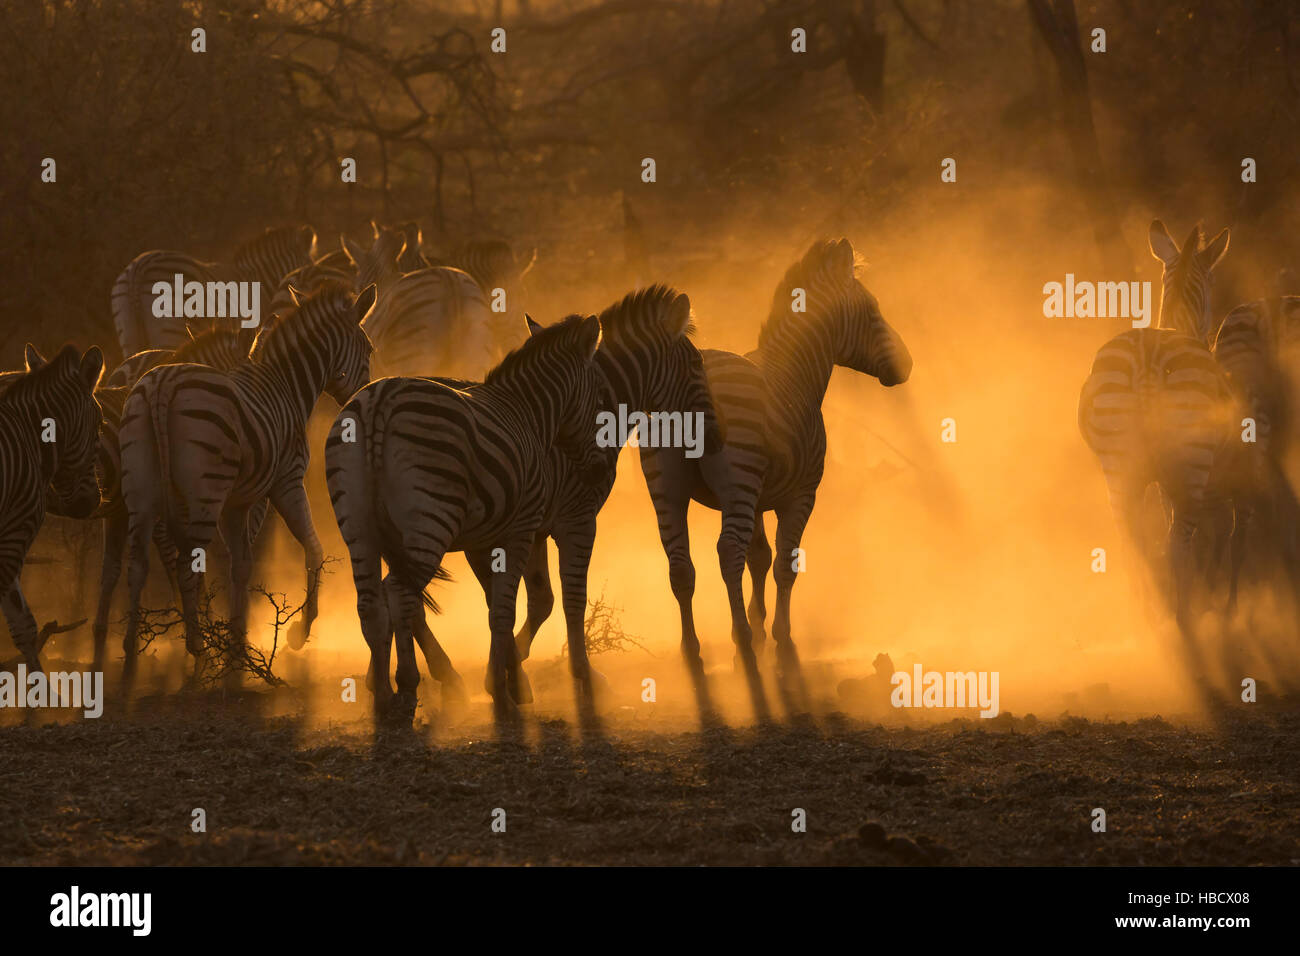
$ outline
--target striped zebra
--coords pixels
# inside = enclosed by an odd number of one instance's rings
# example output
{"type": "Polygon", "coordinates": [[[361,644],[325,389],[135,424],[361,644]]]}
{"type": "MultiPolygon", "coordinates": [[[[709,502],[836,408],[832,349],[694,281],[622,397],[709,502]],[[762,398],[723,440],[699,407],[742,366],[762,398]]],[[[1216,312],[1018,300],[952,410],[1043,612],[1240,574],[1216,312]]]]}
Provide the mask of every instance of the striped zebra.
{"type": "MultiPolygon", "coordinates": [[[[631,293],[599,314],[602,336],[595,363],[604,382],[600,409],[616,414],[619,407],[653,416],[698,415],[704,426],[700,435],[706,455],[720,450],[721,441],[700,353],[689,338],[694,330],[689,297],[663,284],[631,293]]],[[[552,448],[547,460],[553,496],[534,540],[523,578],[527,594],[527,618],[514,637],[520,660],[528,659],[533,639],[554,608],[546,540],[553,537],[557,546],[570,668],[580,705],[591,707],[598,675],[589,666],[585,638],[587,575],[595,539],[597,516],[613,488],[620,446],[613,445],[599,452],[605,466],[597,481],[560,449],[552,448]]],[[[433,677],[457,696],[462,682],[421,615],[416,617],[416,636],[433,677]]],[[[479,387],[477,383],[446,379],[434,380],[462,390],[479,387]]],[[[531,697],[521,672],[520,690],[524,703],[531,697]]],[[[490,599],[489,581],[484,581],[485,596],[490,599]]]]}
{"type": "Polygon", "coordinates": [[[1300,605],[1300,504],[1285,470],[1295,428],[1293,375],[1300,369],[1300,296],[1283,295],[1237,306],[1225,317],[1214,338],[1213,351],[1241,413],[1241,424],[1253,423],[1255,442],[1236,442],[1235,499],[1237,514],[1232,531],[1227,614],[1235,612],[1241,570],[1249,543],[1261,526],[1270,532],[1271,545],[1281,557],[1300,605]]]}
{"type": "Polygon", "coordinates": [[[1148,234],[1151,253],[1163,263],[1162,294],[1157,326],[1123,332],[1106,342],[1098,351],[1081,392],[1077,416],[1081,434],[1103,468],[1112,510],[1122,530],[1138,547],[1142,558],[1169,600],[1181,628],[1188,629],[1195,568],[1193,545],[1198,533],[1232,521],[1235,456],[1232,428],[1233,403],[1223,371],[1210,350],[1212,272],[1229,245],[1229,231],[1225,228],[1207,246],[1197,225],[1180,248],[1161,221],[1153,220],[1148,234]],[[1162,565],[1146,534],[1145,494],[1151,484],[1158,486],[1167,510],[1167,565],[1162,565]]]}
{"type": "Polygon", "coordinates": [[[848,239],[818,241],[788,270],[778,286],[756,350],[743,357],[730,352],[704,350],[704,365],[725,444],[723,454],[691,461],[678,450],[641,448],[641,464],[656,511],[662,543],[668,558],[670,583],[681,613],[683,655],[698,685],[702,684],[703,668],[692,612],[695,572],[689,550],[686,514],[691,500],[722,512],[723,524],[717,548],[732,617],[732,637],[752,687],[757,687],[756,648],[761,647],[765,615],[765,579],[770,568],[778,588],[773,630],[781,676],[798,680],[798,658],[790,632],[790,598],[795,576],[795,561],[823,471],[827,440],[820,406],[835,365],[870,374],[888,388],[907,381],[913,361],[901,337],[883,318],[876,300],[855,276],[855,254],[848,239]],[[762,515],[769,510],[777,514],[775,563],[763,529],[762,515]],[[741,580],[747,562],[754,583],[747,619],[741,580]],[[793,312],[796,291],[801,289],[807,312],[793,312]]]}
{"type": "Polygon", "coordinates": [[[491,304],[500,291],[505,297],[505,310],[501,312],[490,312],[488,318],[489,334],[494,356],[498,356],[518,344],[516,334],[526,295],[524,286],[525,278],[535,264],[537,252],[535,246],[526,257],[517,255],[509,244],[501,240],[488,239],[466,241],[453,249],[446,262],[433,264],[449,265],[471,275],[491,304]]]}
{"type": "Polygon", "coordinates": [[[0,606],[16,646],[31,669],[40,670],[40,639],[34,617],[21,591],[21,570],[28,551],[44,519],[48,503],[71,517],[88,517],[100,505],[100,491],[95,469],[101,411],[94,394],[105,367],[102,352],[94,346],[83,354],[67,345],[48,363],[30,343],[26,347],[26,373],[7,387],[0,397],[0,507],[0,580],[5,588],[0,606]]]}
{"type": "MultiPolygon", "coordinates": [[[[182,316],[161,319],[153,314],[155,282],[173,283],[175,274],[183,275],[185,281],[210,282],[259,281],[263,305],[268,303],[271,295],[286,274],[311,263],[315,242],[315,231],[309,226],[269,229],[237,250],[231,264],[204,262],[181,252],[169,251],[150,251],[136,257],[117,278],[111,293],[112,310],[119,343],[123,354],[128,356],[153,348],[176,349],[186,342],[186,319],[182,316]]],[[[224,324],[238,328],[238,319],[224,324]]],[[[270,314],[266,308],[261,314],[270,314]]]]}
{"type": "Polygon", "coordinates": [[[486,295],[468,274],[454,268],[434,267],[403,274],[388,287],[366,324],[366,331],[375,344],[376,375],[413,376],[434,371],[454,378],[479,379],[492,364],[495,352],[492,337],[492,315],[486,295]]]}
{"type": "Polygon", "coordinates": [[[601,333],[598,317],[573,315],[544,330],[529,320],[531,338],[488,373],[482,385],[463,391],[427,378],[383,378],[362,389],[338,415],[326,442],[326,478],[335,515],[350,554],[361,628],[371,652],[370,679],[378,719],[410,723],[419,676],[411,640],[425,587],[444,575],[441,565],[447,551],[463,550],[477,577],[491,593],[489,620],[491,636],[488,683],[498,718],[511,714],[523,696],[513,627],[519,581],[553,495],[548,458],[552,444],[573,457],[594,483],[608,466],[595,441],[595,418],[602,381],[592,361],[601,333]],[[397,699],[389,681],[389,662],[394,633],[398,638],[397,699]],[[390,568],[387,583],[381,577],[381,559],[390,568]]]}
{"type": "MultiPolygon", "coordinates": [[[[92,517],[103,520],[101,576],[98,604],[92,630],[94,645],[94,671],[102,670],[111,602],[120,573],[127,530],[126,511],[122,501],[119,433],[122,411],[131,386],[148,370],[163,364],[186,362],[228,369],[247,359],[247,346],[243,334],[227,330],[212,330],[193,339],[176,351],[152,350],[130,357],[94,392],[102,412],[95,468],[103,501],[92,517]],[[114,380],[123,381],[120,385],[113,384],[114,380]]],[[[174,565],[176,551],[160,526],[155,535],[155,544],[168,569],[174,565]]],[[[0,372],[0,392],[21,377],[23,372],[0,372]]],[[[55,501],[46,506],[49,513],[65,517],[77,517],[64,513],[55,501]]]]}
{"type": "Polygon", "coordinates": [[[218,530],[229,551],[231,623],[241,642],[246,632],[247,588],[253,554],[249,515],[262,499],[268,498],[306,554],[307,594],[301,621],[295,621],[287,637],[291,647],[301,648],[316,616],[318,580],[323,558],[303,481],[309,456],[304,425],[323,391],[341,404],[368,381],[371,345],[360,324],[376,300],[373,285],[354,295],[347,285],[325,286],[259,334],[248,361],[227,372],[200,365],[165,365],[152,370],[138,382],[127,400],[121,425],[122,489],[128,515],[130,609],[125,643],[128,684],[134,675],[140,599],[148,568],[147,547],[157,521],[163,520],[181,555],[176,566],[183,601],[187,646],[196,655],[199,650],[198,601],[203,579],[190,560],[195,548],[207,549],[218,530]]]}
{"type": "Polygon", "coordinates": [[[367,329],[375,340],[377,361],[383,374],[420,375],[435,370],[449,377],[477,380],[519,341],[515,331],[522,315],[523,280],[536,258],[535,250],[527,260],[518,259],[508,244],[498,240],[468,242],[458,246],[446,260],[430,259],[419,252],[423,237],[416,223],[406,222],[391,228],[406,239],[406,248],[398,259],[403,275],[388,291],[381,290],[381,300],[367,329]],[[499,295],[504,295],[504,311],[493,311],[499,295]]]}
{"type": "Polygon", "coordinates": [[[423,235],[418,223],[413,221],[408,221],[394,225],[393,230],[402,235],[405,241],[405,245],[400,256],[398,263],[401,272],[412,272],[435,265],[423,254],[423,235]]]}

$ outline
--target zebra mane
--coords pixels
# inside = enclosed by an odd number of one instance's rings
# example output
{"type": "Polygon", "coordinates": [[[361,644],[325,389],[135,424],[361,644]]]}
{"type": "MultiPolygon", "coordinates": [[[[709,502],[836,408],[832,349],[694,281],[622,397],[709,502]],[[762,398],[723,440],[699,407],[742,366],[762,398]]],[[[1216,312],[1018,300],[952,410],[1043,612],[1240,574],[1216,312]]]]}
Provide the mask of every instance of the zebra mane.
{"type": "Polygon", "coordinates": [[[547,357],[571,347],[577,340],[588,317],[575,313],[550,326],[545,327],[531,336],[525,343],[507,354],[500,363],[488,372],[484,379],[484,385],[499,383],[541,362],[547,357]]]}
{"type": "MultiPolygon", "coordinates": [[[[842,244],[848,240],[823,238],[816,241],[803,256],[789,268],[775,290],[768,316],[759,331],[759,348],[772,341],[773,337],[781,333],[788,324],[818,318],[807,313],[794,313],[791,308],[791,293],[794,288],[812,289],[837,288],[846,284],[842,275],[833,268],[835,257],[843,255],[842,244]]],[[[858,275],[865,263],[864,257],[853,251],[853,278],[858,275]]]]}
{"type": "Polygon", "coordinates": [[[252,268],[268,257],[286,256],[291,260],[310,253],[316,242],[315,232],[311,227],[306,225],[274,228],[268,228],[259,236],[246,242],[238,248],[234,254],[233,261],[237,268],[252,268]]]}
{"type": "MultiPolygon", "coordinates": [[[[658,283],[646,288],[640,289],[628,294],[621,300],[605,309],[599,316],[603,336],[614,342],[632,342],[671,333],[666,326],[672,308],[682,293],[666,284],[658,283]]],[[[692,336],[696,331],[693,308],[685,330],[686,336],[692,336]]]]}
{"type": "Polygon", "coordinates": [[[247,355],[246,341],[240,333],[230,329],[209,328],[176,350],[171,358],[178,362],[189,362],[194,357],[200,357],[209,351],[229,351],[234,355],[242,357],[247,355]]]}
{"type": "Polygon", "coordinates": [[[264,327],[258,334],[249,353],[249,359],[259,361],[288,347],[309,329],[320,325],[331,317],[345,314],[354,306],[355,294],[350,283],[339,280],[330,280],[321,285],[298,305],[289,309],[274,322],[264,327]]]}

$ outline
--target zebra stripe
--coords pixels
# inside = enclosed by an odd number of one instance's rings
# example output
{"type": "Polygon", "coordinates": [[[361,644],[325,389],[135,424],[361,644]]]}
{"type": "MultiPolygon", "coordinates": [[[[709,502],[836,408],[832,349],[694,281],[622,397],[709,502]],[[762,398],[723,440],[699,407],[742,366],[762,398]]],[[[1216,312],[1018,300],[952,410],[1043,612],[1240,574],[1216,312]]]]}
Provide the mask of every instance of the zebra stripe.
{"type": "Polygon", "coordinates": [[[691,609],[696,573],[690,557],[686,517],[691,499],[722,512],[723,525],[717,548],[732,617],[732,634],[753,688],[758,688],[755,652],[763,638],[765,576],[771,568],[778,588],[773,630],[781,673],[797,679],[797,656],[789,631],[789,600],[795,576],[791,561],[812,509],[824,466],[826,439],[821,404],[834,366],[844,366],[873,376],[889,387],[907,381],[913,362],[901,338],[883,319],[876,300],[855,277],[855,255],[848,240],[819,240],[787,271],[777,288],[756,350],[743,357],[729,352],[703,351],[704,364],[725,443],[723,454],[692,461],[676,450],[641,448],[642,467],[656,509],[661,540],[669,561],[670,583],[681,612],[683,653],[699,685],[704,673],[691,609]],[[760,516],[769,510],[777,513],[776,547],[780,559],[773,563],[760,516]],[[747,621],[741,581],[747,558],[754,585],[747,621]],[[804,290],[807,313],[792,313],[793,290],[804,290]]]}
{"type": "Polygon", "coordinates": [[[346,285],[326,286],[258,336],[248,361],[227,372],[193,364],[160,366],[142,377],[130,394],[122,417],[121,440],[123,497],[128,511],[130,613],[125,645],[128,682],[134,671],[140,595],[147,572],[147,545],[156,523],[163,519],[182,556],[176,566],[181,587],[189,649],[198,649],[197,604],[203,576],[192,570],[190,556],[194,547],[207,549],[218,530],[231,554],[231,619],[237,635],[244,635],[251,556],[249,510],[268,497],[304,550],[307,569],[307,597],[301,622],[295,621],[289,635],[290,647],[301,647],[316,616],[316,593],[322,556],[303,482],[308,456],[305,422],[323,391],[341,404],[368,380],[371,345],[359,324],[376,299],[373,286],[356,297],[346,285]]]}
{"type": "MultiPolygon", "coordinates": [[[[601,408],[614,411],[620,404],[630,411],[702,414],[706,453],[714,453],[722,446],[701,355],[689,338],[694,331],[689,297],[667,286],[660,285],[632,293],[600,313],[602,336],[595,362],[603,380],[601,408]]],[[[612,490],[620,447],[602,451],[603,468],[597,477],[582,471],[573,458],[553,447],[546,461],[554,494],[534,540],[523,578],[527,593],[527,619],[514,638],[521,661],[527,659],[536,633],[554,608],[546,540],[553,537],[557,545],[570,666],[580,704],[592,704],[594,687],[585,642],[588,570],[595,538],[597,516],[612,490]]],[[[443,684],[444,693],[463,693],[461,680],[421,616],[416,617],[416,636],[433,677],[443,684]]],[[[477,383],[442,378],[434,380],[461,390],[479,387],[477,383]]],[[[521,694],[529,696],[521,674],[521,694]]]]}
{"type": "Polygon", "coordinates": [[[30,344],[26,349],[27,374],[11,382],[0,397],[0,506],[0,581],[4,590],[0,605],[15,644],[31,669],[41,669],[36,621],[22,593],[20,578],[24,559],[44,519],[48,496],[63,512],[75,517],[89,516],[101,502],[95,467],[101,411],[93,393],[104,371],[103,354],[95,347],[83,354],[68,345],[48,364],[30,344]],[[53,422],[53,441],[43,441],[48,422],[53,422]]]}
{"type": "MultiPolygon", "coordinates": [[[[1081,434],[1102,465],[1113,511],[1123,530],[1141,545],[1144,495],[1147,486],[1155,482],[1172,507],[1169,542],[1174,604],[1180,625],[1187,621],[1193,538],[1220,497],[1212,483],[1216,468],[1222,468],[1233,443],[1231,423],[1232,404],[1224,374],[1207,347],[1197,339],[1170,328],[1133,329],[1111,339],[1098,351],[1080,397],[1078,416],[1081,434]]],[[[1149,547],[1141,553],[1159,579],[1160,570],[1149,547]]]]}
{"type": "Polygon", "coordinates": [[[1153,221],[1149,230],[1150,252],[1163,263],[1162,294],[1158,327],[1176,330],[1208,345],[1213,327],[1211,307],[1212,271],[1227,250],[1230,233],[1225,227],[1208,245],[1204,245],[1200,224],[1194,226],[1181,248],[1174,242],[1163,222],[1157,219],[1153,221]]]}
{"type": "Polygon", "coordinates": [[[1255,423],[1255,443],[1233,442],[1231,467],[1225,470],[1224,482],[1231,482],[1237,518],[1232,526],[1228,613],[1235,611],[1240,575],[1248,544],[1260,526],[1259,514],[1271,515],[1263,527],[1270,532],[1270,544],[1281,556],[1300,601],[1300,526],[1300,504],[1284,467],[1295,431],[1292,378],[1300,346],[1300,296],[1281,296],[1238,305],[1225,317],[1214,338],[1213,351],[1238,406],[1238,422],[1244,427],[1248,418],[1255,423]]]}
{"type": "MultiPolygon", "coordinates": [[[[176,251],[151,251],[137,256],[118,277],[113,287],[111,301],[118,341],[124,355],[132,355],[153,348],[176,349],[186,342],[186,320],[183,316],[160,318],[153,315],[154,283],[161,282],[172,283],[176,274],[184,275],[184,281],[258,281],[261,285],[262,305],[266,305],[272,292],[287,273],[310,263],[316,235],[309,226],[273,229],[238,248],[231,264],[204,262],[176,251]]],[[[223,327],[238,327],[238,320],[213,319],[223,327]]],[[[261,314],[270,315],[264,307],[261,314]]]]}
{"type": "Polygon", "coordinates": [[[447,551],[464,551],[477,577],[491,591],[489,689],[502,716],[522,697],[517,654],[512,632],[519,580],[554,493],[548,452],[553,444],[579,461],[583,474],[607,469],[606,458],[593,440],[601,379],[591,360],[600,339],[599,319],[574,315],[545,330],[532,324],[533,336],[488,374],[482,385],[462,391],[430,379],[384,377],[355,394],[337,417],[326,442],[326,478],[335,515],[351,558],[359,618],[371,655],[370,675],[378,717],[410,721],[419,677],[411,641],[423,589],[438,576],[447,551]],[[388,670],[393,633],[398,634],[398,699],[395,706],[388,670]],[[381,558],[391,569],[386,586],[380,575],[381,558]],[[494,550],[504,557],[504,567],[494,564],[494,550]],[[395,597],[391,611],[385,588],[395,597]]]}
{"type": "Polygon", "coordinates": [[[410,376],[436,373],[458,378],[479,379],[492,364],[496,349],[491,336],[492,313],[481,289],[468,274],[456,269],[436,267],[405,274],[392,283],[367,321],[366,330],[376,347],[376,374],[410,376]]]}

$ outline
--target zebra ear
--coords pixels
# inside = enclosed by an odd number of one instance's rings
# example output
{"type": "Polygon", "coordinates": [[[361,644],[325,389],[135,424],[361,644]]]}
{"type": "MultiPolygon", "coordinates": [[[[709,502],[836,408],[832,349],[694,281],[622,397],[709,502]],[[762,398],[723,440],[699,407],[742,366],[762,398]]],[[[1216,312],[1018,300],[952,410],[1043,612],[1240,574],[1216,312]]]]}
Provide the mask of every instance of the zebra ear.
{"type": "Polygon", "coordinates": [[[1176,260],[1179,253],[1178,247],[1161,220],[1157,219],[1151,223],[1149,234],[1149,245],[1152,255],[1168,266],[1176,260]]]}
{"type": "Polygon", "coordinates": [[[301,307],[302,303],[305,299],[306,295],[295,287],[293,284],[289,284],[287,287],[291,299],[296,307],[301,307]]]}
{"type": "Polygon", "coordinates": [[[359,293],[355,303],[356,308],[355,311],[358,324],[364,321],[364,320],[374,307],[377,297],[377,289],[375,284],[371,283],[359,293]]]}
{"type": "Polygon", "coordinates": [[[27,371],[34,371],[46,365],[46,360],[30,342],[25,345],[25,366],[27,371]]]}
{"type": "Polygon", "coordinates": [[[100,347],[93,346],[81,357],[79,369],[79,376],[91,391],[97,388],[104,371],[105,361],[100,347]]]}
{"type": "Polygon", "coordinates": [[[841,238],[835,244],[832,254],[832,263],[835,269],[851,281],[854,277],[854,270],[855,260],[853,248],[847,238],[841,238]]]}
{"type": "Polygon", "coordinates": [[[593,358],[602,337],[602,331],[599,319],[596,315],[590,315],[583,320],[580,341],[584,360],[589,361],[593,358]]]}
{"type": "Polygon", "coordinates": [[[535,336],[542,330],[543,326],[533,320],[530,314],[525,313],[526,326],[530,336],[535,336]]]}
{"type": "Polygon", "coordinates": [[[536,246],[533,246],[529,257],[527,261],[518,272],[518,277],[521,278],[531,270],[535,263],[537,256],[537,250],[536,246]]]}
{"type": "Polygon", "coordinates": [[[380,230],[374,219],[369,221],[372,231],[372,240],[377,240],[380,234],[380,230]]]}
{"type": "Polygon", "coordinates": [[[690,325],[691,317],[691,305],[688,295],[680,293],[673,300],[670,305],[665,326],[668,332],[675,337],[685,334],[690,325]]]}
{"type": "Polygon", "coordinates": [[[1230,236],[1229,228],[1225,227],[1198,255],[1202,264],[1208,272],[1215,267],[1227,250],[1230,236]]]}
{"type": "Polygon", "coordinates": [[[345,235],[340,235],[340,244],[344,253],[353,266],[358,266],[364,255],[364,251],[358,244],[351,240],[345,235]]]}
{"type": "Polygon", "coordinates": [[[303,225],[299,231],[299,235],[302,241],[304,251],[308,258],[314,258],[313,254],[316,248],[317,236],[314,228],[309,225],[303,225]]]}

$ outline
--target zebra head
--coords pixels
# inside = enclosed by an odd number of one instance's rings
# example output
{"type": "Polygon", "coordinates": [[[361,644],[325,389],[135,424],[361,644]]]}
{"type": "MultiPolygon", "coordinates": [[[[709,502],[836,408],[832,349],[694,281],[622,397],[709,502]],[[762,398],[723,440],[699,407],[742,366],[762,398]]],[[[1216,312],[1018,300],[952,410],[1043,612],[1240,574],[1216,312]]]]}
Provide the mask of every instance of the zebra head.
{"type": "Polygon", "coordinates": [[[270,294],[289,273],[311,263],[316,244],[316,233],[310,225],[293,227],[269,228],[260,236],[241,246],[235,253],[234,264],[237,273],[247,281],[260,281],[264,301],[269,301],[270,294]]]}
{"type": "Polygon", "coordinates": [[[409,246],[409,241],[399,229],[377,226],[372,221],[373,239],[370,249],[366,250],[358,243],[345,236],[340,237],[341,247],[349,260],[357,269],[357,284],[360,289],[373,283],[380,289],[386,289],[407,270],[401,265],[409,246]]]}
{"type": "Polygon", "coordinates": [[[1203,245],[1203,234],[1199,224],[1193,228],[1180,249],[1161,220],[1152,221],[1149,233],[1149,244],[1152,255],[1163,263],[1162,296],[1158,326],[1176,330],[1206,343],[1209,339],[1212,325],[1211,304],[1212,272],[1226,251],[1229,241],[1229,229],[1225,227],[1208,245],[1203,245]]]}
{"type": "Polygon", "coordinates": [[[92,515],[102,500],[96,466],[102,411],[94,395],[104,370],[104,359],[99,347],[92,347],[82,356],[74,346],[66,345],[52,361],[47,362],[32,345],[26,347],[26,367],[29,373],[13,390],[26,397],[28,406],[36,413],[38,426],[42,431],[42,451],[50,477],[50,508],[60,514],[74,518],[85,518],[92,515]],[[49,440],[43,434],[50,425],[49,440]]]}
{"type": "MultiPolygon", "coordinates": [[[[552,444],[576,465],[578,477],[587,484],[596,484],[608,476],[609,466],[606,451],[597,444],[596,423],[607,383],[593,361],[602,337],[601,321],[594,315],[571,314],[551,327],[544,327],[525,314],[530,340],[515,355],[535,352],[544,357],[534,373],[545,377],[552,385],[559,384],[558,428],[552,444]]],[[[510,362],[508,358],[488,375],[488,382],[510,362]]],[[[537,388],[537,396],[555,393],[555,389],[537,388]]]]}
{"type": "Polygon", "coordinates": [[[361,324],[376,302],[376,288],[372,283],[356,294],[345,282],[330,282],[308,297],[291,288],[295,309],[260,332],[250,354],[252,361],[291,361],[305,369],[300,378],[304,381],[313,380],[340,405],[345,404],[352,395],[369,382],[372,344],[361,324]]]}
{"type": "Polygon", "coordinates": [[[613,401],[647,413],[702,414],[704,424],[704,450],[707,455],[720,450],[723,443],[701,355],[691,339],[695,327],[689,296],[661,283],[629,294],[601,314],[602,344],[596,356],[597,365],[609,383],[613,401]]]}
{"type": "MultiPolygon", "coordinates": [[[[887,388],[908,381],[912,367],[912,358],[902,338],[884,319],[876,299],[858,280],[856,255],[848,239],[815,242],[803,259],[791,268],[777,290],[772,307],[772,316],[788,314],[791,310],[792,292],[801,287],[807,296],[806,309],[811,323],[824,323],[829,335],[833,363],[876,377],[887,388]]],[[[764,328],[764,333],[774,324],[770,319],[764,328]]]]}
{"type": "MultiPolygon", "coordinates": [[[[423,242],[422,232],[417,221],[406,221],[395,225],[392,230],[401,235],[405,241],[405,247],[401,251],[397,263],[401,273],[416,271],[428,267],[429,263],[424,257],[422,252],[423,242]]],[[[375,233],[376,241],[379,236],[379,228],[372,223],[375,233]]]]}

